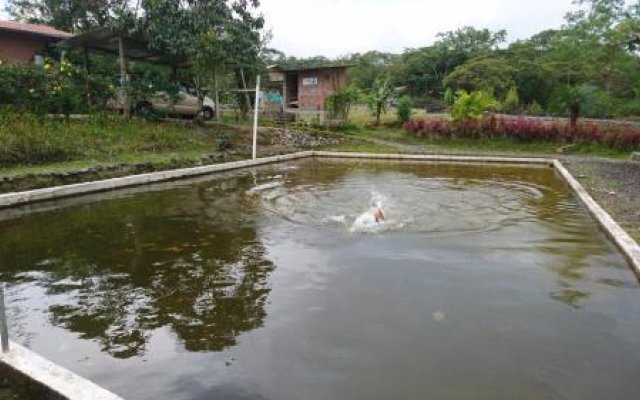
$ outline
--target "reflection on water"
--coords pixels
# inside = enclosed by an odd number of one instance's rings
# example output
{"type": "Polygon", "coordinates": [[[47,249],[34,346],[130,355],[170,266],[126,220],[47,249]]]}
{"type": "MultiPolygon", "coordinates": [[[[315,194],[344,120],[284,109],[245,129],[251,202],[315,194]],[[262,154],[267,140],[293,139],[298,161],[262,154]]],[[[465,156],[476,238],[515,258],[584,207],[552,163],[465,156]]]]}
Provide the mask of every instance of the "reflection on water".
{"type": "Polygon", "coordinates": [[[90,196],[0,212],[0,276],[7,284],[12,337],[55,361],[131,399],[337,399],[501,399],[524,398],[567,399],[637,398],[640,394],[634,378],[640,365],[640,297],[635,279],[622,258],[550,168],[307,160],[215,176],[90,196]],[[370,214],[372,204],[382,205],[387,221],[378,225],[370,214]]]}
{"type": "Polygon", "coordinates": [[[120,359],[143,355],[151,331],[169,325],[188,351],[217,351],[235,344],[236,337],[242,332],[261,326],[265,317],[264,304],[269,291],[267,279],[274,266],[265,256],[265,250],[257,237],[251,218],[251,207],[242,207],[242,198],[234,195],[234,184],[226,182],[218,187],[199,188],[176,203],[159,194],[141,201],[134,199],[101,206],[98,212],[93,207],[76,208],[22,221],[10,221],[10,227],[2,238],[0,253],[4,266],[1,277],[17,287],[33,284],[44,289],[47,298],[53,299],[47,310],[52,324],[79,333],[81,338],[99,341],[103,350],[120,359]]]}

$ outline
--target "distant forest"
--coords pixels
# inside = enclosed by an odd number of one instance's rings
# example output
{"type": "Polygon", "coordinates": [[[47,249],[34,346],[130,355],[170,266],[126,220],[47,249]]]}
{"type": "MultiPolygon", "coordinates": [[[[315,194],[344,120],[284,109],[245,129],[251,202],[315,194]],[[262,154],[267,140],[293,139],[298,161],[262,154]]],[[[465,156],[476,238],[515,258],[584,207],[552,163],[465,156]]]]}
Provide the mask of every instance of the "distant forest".
{"type": "Polygon", "coordinates": [[[629,6],[622,0],[581,0],[576,3],[575,10],[566,15],[566,23],[560,29],[543,31],[527,39],[507,44],[508,32],[468,27],[439,34],[434,44],[426,47],[407,49],[401,54],[372,51],[347,55],[336,59],[330,59],[321,56],[301,59],[274,52],[268,62],[277,64],[303,66],[330,65],[351,65],[350,77],[352,86],[362,90],[370,90],[381,77],[388,78],[395,87],[405,87],[405,93],[414,98],[414,104],[422,106],[444,102],[447,90],[455,92],[459,90],[492,92],[497,99],[503,101],[516,90],[520,107],[533,113],[566,114],[566,96],[582,97],[584,116],[599,117],[640,115],[640,1],[629,6]]]}
{"type": "MultiPolygon", "coordinates": [[[[219,1],[215,0],[141,0],[137,2],[126,0],[8,0],[7,10],[12,17],[20,21],[43,23],[75,33],[105,26],[124,32],[142,34],[150,40],[150,46],[177,59],[188,58],[194,61],[190,74],[203,78],[195,80],[213,86],[214,78],[231,87],[246,87],[254,76],[271,64],[298,66],[350,65],[351,88],[364,93],[371,92],[381,80],[410,97],[415,106],[438,109],[460,90],[489,92],[500,102],[516,106],[517,110],[531,114],[568,115],[567,104],[580,104],[580,115],[595,117],[617,117],[640,116],[640,0],[629,4],[623,0],[576,0],[573,11],[566,15],[565,23],[560,29],[543,31],[526,40],[508,42],[508,32],[469,27],[439,34],[431,46],[407,49],[400,54],[371,51],[331,59],[321,56],[303,59],[288,56],[269,46],[269,32],[265,31],[258,0],[219,1]]],[[[112,65],[95,60],[97,66],[114,73],[112,65]]],[[[237,100],[244,107],[248,102],[242,97],[237,100]]]]}

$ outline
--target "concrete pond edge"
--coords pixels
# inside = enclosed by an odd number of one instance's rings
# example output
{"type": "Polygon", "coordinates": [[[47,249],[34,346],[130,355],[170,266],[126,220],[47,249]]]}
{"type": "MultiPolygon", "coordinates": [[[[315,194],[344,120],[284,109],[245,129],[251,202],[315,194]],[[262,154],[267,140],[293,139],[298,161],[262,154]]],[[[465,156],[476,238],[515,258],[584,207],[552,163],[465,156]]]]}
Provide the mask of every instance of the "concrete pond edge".
{"type": "Polygon", "coordinates": [[[37,385],[42,389],[38,391],[46,399],[95,400],[123,400],[123,398],[72,372],[50,361],[30,350],[14,342],[10,342],[10,349],[9,353],[0,353],[0,362],[12,372],[26,378],[30,385],[37,385]]]}
{"type": "MultiPolygon", "coordinates": [[[[615,244],[623,254],[636,274],[640,279],[640,246],[591,196],[558,159],[548,158],[497,157],[396,154],[355,153],[317,151],[301,152],[257,159],[150,173],[76,184],[4,194],[0,195],[0,209],[16,207],[34,203],[76,196],[193,177],[305,158],[360,159],[399,161],[414,161],[468,163],[522,164],[546,165],[554,169],[578,197],[601,228],[615,244]]],[[[100,400],[122,400],[122,398],[88,380],[77,375],[18,344],[11,342],[11,349],[8,353],[0,354],[0,364],[42,387],[62,399],[77,400],[91,399],[100,400]]]]}

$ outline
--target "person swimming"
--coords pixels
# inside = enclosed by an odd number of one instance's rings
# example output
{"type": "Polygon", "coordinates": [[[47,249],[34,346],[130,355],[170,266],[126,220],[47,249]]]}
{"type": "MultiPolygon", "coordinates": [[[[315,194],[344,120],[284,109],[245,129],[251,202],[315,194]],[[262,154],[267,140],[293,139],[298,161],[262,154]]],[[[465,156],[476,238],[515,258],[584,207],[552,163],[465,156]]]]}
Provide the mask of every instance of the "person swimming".
{"type": "Polygon", "coordinates": [[[373,215],[376,223],[380,223],[385,221],[385,215],[379,203],[375,203],[373,207],[373,215]]]}

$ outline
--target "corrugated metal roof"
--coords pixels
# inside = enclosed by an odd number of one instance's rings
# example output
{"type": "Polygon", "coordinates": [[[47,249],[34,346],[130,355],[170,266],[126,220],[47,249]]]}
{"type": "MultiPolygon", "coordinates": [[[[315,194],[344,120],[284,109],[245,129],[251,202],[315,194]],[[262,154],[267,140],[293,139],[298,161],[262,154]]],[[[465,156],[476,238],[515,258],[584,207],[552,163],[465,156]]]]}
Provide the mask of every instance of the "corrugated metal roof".
{"type": "Polygon", "coordinates": [[[71,33],[65,32],[54,28],[49,26],[43,25],[22,23],[13,21],[0,21],[0,30],[27,33],[41,36],[57,38],[67,38],[73,36],[71,33]]]}
{"type": "Polygon", "coordinates": [[[268,67],[269,70],[287,72],[310,71],[318,70],[335,69],[339,69],[350,68],[354,65],[343,64],[345,65],[338,65],[316,66],[295,67],[291,67],[276,65],[272,65],[268,67]]]}

